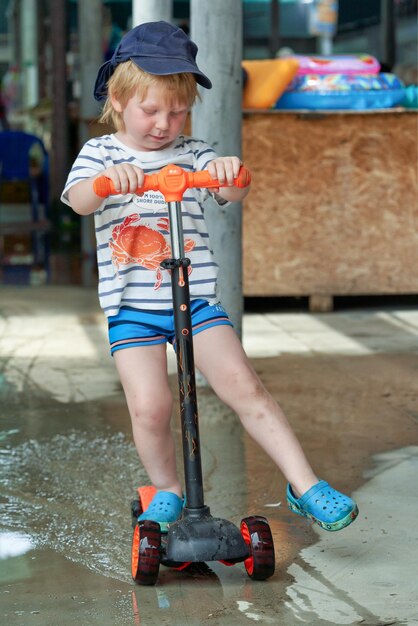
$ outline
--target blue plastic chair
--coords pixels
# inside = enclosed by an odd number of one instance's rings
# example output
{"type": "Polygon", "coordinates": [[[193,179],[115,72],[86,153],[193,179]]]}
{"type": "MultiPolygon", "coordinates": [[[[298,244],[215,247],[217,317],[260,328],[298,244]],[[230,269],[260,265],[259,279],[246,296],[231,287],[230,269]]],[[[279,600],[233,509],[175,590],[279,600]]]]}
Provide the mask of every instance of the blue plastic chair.
{"type": "Polygon", "coordinates": [[[0,235],[26,232],[32,235],[32,247],[35,265],[42,265],[49,276],[49,245],[47,232],[50,228],[49,221],[49,157],[42,140],[33,134],[15,130],[0,131],[0,207],[2,202],[1,195],[1,190],[3,183],[12,182],[23,182],[27,183],[30,201],[31,221],[21,224],[0,224],[0,235]],[[32,160],[34,150],[42,157],[35,170],[32,160]]]}

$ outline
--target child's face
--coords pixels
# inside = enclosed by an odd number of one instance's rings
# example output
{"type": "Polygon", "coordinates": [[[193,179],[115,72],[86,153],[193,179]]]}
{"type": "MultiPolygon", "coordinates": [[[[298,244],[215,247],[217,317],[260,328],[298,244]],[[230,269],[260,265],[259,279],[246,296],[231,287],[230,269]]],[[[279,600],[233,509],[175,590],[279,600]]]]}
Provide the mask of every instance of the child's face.
{"type": "Polygon", "coordinates": [[[132,148],[141,151],[152,151],[161,150],[169,146],[183,130],[189,108],[185,103],[179,103],[174,100],[170,102],[161,91],[161,87],[152,84],[148,89],[145,98],[141,100],[136,93],[124,107],[116,100],[112,99],[112,103],[115,109],[122,114],[125,128],[116,135],[132,148]]]}

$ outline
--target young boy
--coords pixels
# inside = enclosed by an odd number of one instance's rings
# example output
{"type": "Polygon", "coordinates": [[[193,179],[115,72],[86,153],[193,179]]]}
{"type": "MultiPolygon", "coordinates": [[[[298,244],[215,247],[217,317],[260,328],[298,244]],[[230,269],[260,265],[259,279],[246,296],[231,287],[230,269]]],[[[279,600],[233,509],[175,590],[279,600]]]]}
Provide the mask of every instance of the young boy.
{"type": "MultiPolygon", "coordinates": [[[[187,115],[197,95],[197,83],[210,90],[211,82],[196,65],[197,46],[180,29],[165,22],[154,22],[137,26],[125,35],[111,59],[100,68],[94,90],[96,99],[105,99],[101,121],[113,123],[117,132],[87,141],[71,169],[62,197],[80,216],[94,213],[97,244],[100,303],[108,319],[111,351],[123,386],[132,422],[134,440],[140,458],[157,492],[149,507],[139,518],[158,521],[163,529],[181,515],[183,503],[181,483],[176,469],[174,439],[170,427],[173,400],[168,381],[165,344],[175,339],[170,277],[158,264],[170,255],[166,206],[161,194],[153,192],[138,196],[133,192],[143,184],[144,173],[154,173],[171,162],[191,171],[208,170],[212,177],[228,185],[211,194],[220,205],[243,200],[249,190],[232,186],[242,164],[238,156],[220,157],[205,142],[182,135],[187,115]],[[103,175],[110,178],[120,193],[102,201],[93,191],[93,180],[103,175]]],[[[217,266],[212,256],[202,205],[208,194],[208,190],[194,189],[186,192],[182,204],[184,230],[187,235],[185,246],[191,262],[190,290],[195,363],[219,397],[237,413],[244,427],[283,472],[288,482],[287,497],[289,506],[294,512],[310,518],[327,530],[339,530],[352,522],[359,512],[355,503],[315,476],[283,412],[265,388],[252,367],[217,295],[217,266]]]]}

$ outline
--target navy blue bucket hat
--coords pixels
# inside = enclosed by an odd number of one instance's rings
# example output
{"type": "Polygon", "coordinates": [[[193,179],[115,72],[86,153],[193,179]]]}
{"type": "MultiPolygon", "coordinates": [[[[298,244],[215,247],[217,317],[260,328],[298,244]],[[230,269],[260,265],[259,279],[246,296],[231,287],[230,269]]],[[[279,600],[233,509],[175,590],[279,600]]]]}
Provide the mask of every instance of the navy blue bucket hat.
{"type": "Polygon", "coordinates": [[[163,21],[145,23],[135,27],[124,36],[120,42],[110,60],[103,64],[99,69],[94,89],[94,96],[96,100],[101,100],[107,97],[107,83],[119,64],[131,60],[141,69],[148,73],[158,75],[167,75],[181,73],[192,73],[200,85],[208,89],[212,87],[211,81],[198,67],[195,60],[198,49],[196,45],[180,28],[163,21]]]}

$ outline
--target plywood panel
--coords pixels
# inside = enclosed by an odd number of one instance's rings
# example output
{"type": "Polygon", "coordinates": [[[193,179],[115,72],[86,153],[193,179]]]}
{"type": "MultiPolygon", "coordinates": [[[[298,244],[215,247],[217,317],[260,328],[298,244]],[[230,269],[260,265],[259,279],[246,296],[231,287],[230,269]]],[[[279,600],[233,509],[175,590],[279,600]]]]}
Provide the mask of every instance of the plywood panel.
{"type": "Polygon", "coordinates": [[[373,294],[418,293],[417,115],[413,111],[397,111],[392,112],[319,114],[302,114],[275,112],[249,113],[244,115],[243,134],[243,153],[245,163],[253,172],[252,191],[245,201],[243,232],[244,266],[244,294],[250,296],[373,294]]]}

